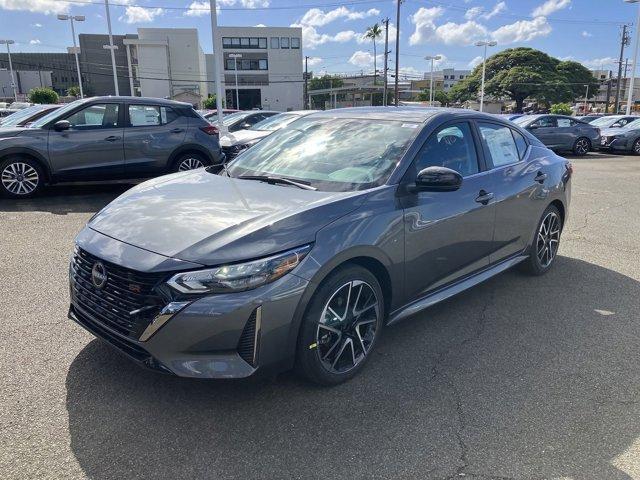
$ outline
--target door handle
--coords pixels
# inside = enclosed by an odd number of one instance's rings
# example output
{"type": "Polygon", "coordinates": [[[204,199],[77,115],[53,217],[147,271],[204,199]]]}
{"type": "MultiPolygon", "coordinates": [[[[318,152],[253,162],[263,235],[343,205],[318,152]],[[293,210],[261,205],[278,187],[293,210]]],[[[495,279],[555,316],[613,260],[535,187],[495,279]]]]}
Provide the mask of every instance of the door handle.
{"type": "Polygon", "coordinates": [[[543,171],[539,171],[534,179],[534,181],[535,181],[541,184],[543,184],[547,177],[547,174],[542,172],[543,171]]]}
{"type": "Polygon", "coordinates": [[[494,198],[494,194],[490,192],[486,192],[485,190],[480,190],[479,195],[475,200],[478,203],[482,203],[480,204],[486,205],[494,198]]]}
{"type": "Polygon", "coordinates": [[[113,142],[121,139],[121,137],[117,136],[109,136],[105,138],[106,141],[113,142]]]}
{"type": "Polygon", "coordinates": [[[180,133],[184,131],[184,129],[180,128],[175,128],[171,130],[171,133],[180,133]]]}

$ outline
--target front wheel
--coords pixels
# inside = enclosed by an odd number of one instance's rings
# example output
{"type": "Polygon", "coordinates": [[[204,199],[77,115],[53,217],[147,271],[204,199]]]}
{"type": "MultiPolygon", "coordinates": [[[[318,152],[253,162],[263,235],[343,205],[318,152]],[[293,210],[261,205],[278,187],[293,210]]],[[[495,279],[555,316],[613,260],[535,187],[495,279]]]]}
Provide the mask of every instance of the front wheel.
{"type": "Polygon", "coordinates": [[[28,158],[14,157],[0,162],[0,192],[3,196],[11,198],[28,198],[37,194],[42,187],[44,182],[44,177],[42,171],[38,163],[28,158]]]}
{"type": "Polygon", "coordinates": [[[187,153],[182,155],[174,162],[174,171],[179,172],[191,170],[203,167],[209,165],[209,163],[201,154],[195,153],[187,153]]]}
{"type": "Polygon", "coordinates": [[[578,156],[582,156],[587,155],[591,148],[591,143],[589,139],[585,137],[579,137],[575,142],[572,150],[573,150],[574,155],[578,156]]]}
{"type": "Polygon", "coordinates": [[[539,222],[536,232],[536,236],[531,246],[529,258],[521,264],[524,271],[532,275],[541,275],[547,272],[552,266],[557,254],[562,230],[562,219],[559,211],[554,205],[549,205],[543,214],[539,222]]]}
{"type": "Polygon", "coordinates": [[[635,155],[640,155],[640,138],[636,140],[633,145],[632,150],[635,155]]]}
{"type": "Polygon", "coordinates": [[[297,368],[307,379],[322,385],[336,385],[353,377],[362,369],[380,337],[385,313],[383,295],[379,282],[370,271],[356,264],[339,270],[325,279],[312,298],[302,323],[297,348],[297,368]]]}

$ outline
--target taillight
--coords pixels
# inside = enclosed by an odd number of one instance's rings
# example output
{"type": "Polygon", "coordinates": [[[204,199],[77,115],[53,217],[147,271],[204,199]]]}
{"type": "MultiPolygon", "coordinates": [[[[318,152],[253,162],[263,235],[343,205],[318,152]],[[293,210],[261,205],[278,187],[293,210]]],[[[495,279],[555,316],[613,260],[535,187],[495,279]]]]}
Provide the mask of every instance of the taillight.
{"type": "Polygon", "coordinates": [[[206,126],[200,127],[200,130],[209,135],[216,135],[216,137],[219,133],[219,131],[217,127],[212,125],[210,125],[206,126]]]}

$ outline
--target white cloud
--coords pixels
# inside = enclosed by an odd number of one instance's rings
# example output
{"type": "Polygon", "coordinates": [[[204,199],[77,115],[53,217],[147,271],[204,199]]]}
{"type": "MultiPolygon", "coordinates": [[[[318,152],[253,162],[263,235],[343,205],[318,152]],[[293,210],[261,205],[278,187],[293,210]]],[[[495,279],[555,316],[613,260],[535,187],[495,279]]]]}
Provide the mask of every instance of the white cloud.
{"type": "Polygon", "coordinates": [[[571,4],[571,0],[547,0],[542,4],[535,8],[532,13],[533,17],[543,16],[547,16],[559,10],[563,9],[567,7],[571,4]]]}
{"type": "Polygon", "coordinates": [[[409,45],[415,45],[422,44],[432,40],[435,36],[436,27],[435,22],[444,12],[443,7],[433,7],[429,8],[421,7],[410,17],[410,21],[415,25],[415,29],[409,39],[409,45]]]}
{"type": "Polygon", "coordinates": [[[129,24],[140,23],[145,23],[152,22],[158,16],[162,15],[165,11],[161,8],[146,8],[135,6],[130,6],[126,8],[124,16],[119,17],[119,20],[123,21],[129,24]]]}
{"type": "Polygon", "coordinates": [[[307,63],[308,67],[312,67],[320,64],[324,60],[320,57],[310,57],[307,59],[307,63]]]}
{"type": "Polygon", "coordinates": [[[589,32],[585,30],[584,29],[581,33],[581,36],[587,38],[591,37],[594,35],[589,32]]]}
{"type": "Polygon", "coordinates": [[[483,57],[481,56],[477,56],[471,60],[468,64],[468,67],[472,69],[476,67],[478,65],[482,63],[483,59],[483,57]]]}
{"type": "Polygon", "coordinates": [[[37,28],[41,28],[43,25],[39,23],[33,23],[35,24],[31,24],[31,26],[37,28]]]}
{"type": "Polygon", "coordinates": [[[466,20],[471,20],[478,17],[484,12],[484,8],[480,6],[476,6],[471,8],[466,11],[464,16],[466,20]]]}
{"type": "Polygon", "coordinates": [[[267,26],[264,24],[258,24],[253,27],[258,27],[263,28],[267,26]]]}
{"type": "MultiPolygon", "coordinates": [[[[248,9],[265,8],[270,5],[270,0],[217,0],[217,11],[219,12],[222,7],[229,7],[240,6],[248,9]]],[[[210,13],[210,2],[206,0],[193,0],[183,15],[188,16],[193,16],[195,17],[209,15],[210,13]]]]}
{"type": "Polygon", "coordinates": [[[494,7],[491,11],[484,15],[482,17],[487,20],[503,12],[507,9],[506,4],[504,1],[499,1],[501,2],[496,3],[494,7]]]}
{"type": "Polygon", "coordinates": [[[70,4],[68,3],[57,0],[0,0],[0,9],[7,10],[29,11],[44,14],[49,14],[53,13],[55,14],[68,12],[70,4]]]}
{"type": "MultiPolygon", "coordinates": [[[[604,58],[599,58],[587,60],[579,61],[588,68],[595,69],[607,69],[617,63],[617,59],[612,57],[602,57],[604,58]]],[[[572,58],[568,60],[573,60],[572,58]]]]}
{"type": "Polygon", "coordinates": [[[344,43],[355,39],[357,36],[356,32],[350,30],[338,32],[335,35],[323,34],[318,33],[315,27],[303,24],[294,24],[289,25],[292,27],[297,27],[302,28],[303,47],[306,48],[313,49],[320,45],[330,42],[344,43]]]}
{"type": "Polygon", "coordinates": [[[474,21],[468,21],[461,24],[450,22],[437,27],[435,34],[437,39],[443,43],[449,45],[470,45],[479,40],[486,38],[489,33],[486,27],[474,21]]]}
{"type": "Polygon", "coordinates": [[[376,16],[380,14],[379,9],[372,8],[366,11],[355,11],[343,6],[337,8],[326,12],[317,8],[312,8],[305,13],[298,23],[317,27],[326,25],[341,18],[348,20],[352,20],[361,19],[372,16],[376,16]]]}
{"type": "Polygon", "coordinates": [[[531,20],[524,20],[518,21],[512,24],[505,25],[499,28],[492,33],[492,38],[502,45],[510,43],[530,41],[535,38],[540,37],[544,37],[550,34],[552,30],[545,17],[538,17],[531,20]]]}
{"type": "Polygon", "coordinates": [[[265,8],[269,6],[271,1],[267,0],[240,0],[240,5],[245,8],[253,9],[258,8],[265,8]]]}
{"type": "MultiPolygon", "coordinates": [[[[361,67],[373,67],[374,61],[374,56],[369,52],[359,50],[354,52],[348,61],[348,63],[361,67]]],[[[377,55],[376,57],[377,65],[380,66],[383,62],[383,55],[377,55]]]]}
{"type": "Polygon", "coordinates": [[[29,44],[34,45],[42,44],[40,43],[42,42],[38,39],[31,39],[29,42],[29,44]]]}
{"type": "Polygon", "coordinates": [[[193,1],[188,8],[184,13],[185,16],[202,16],[210,14],[210,6],[209,2],[203,1],[193,1]]]}

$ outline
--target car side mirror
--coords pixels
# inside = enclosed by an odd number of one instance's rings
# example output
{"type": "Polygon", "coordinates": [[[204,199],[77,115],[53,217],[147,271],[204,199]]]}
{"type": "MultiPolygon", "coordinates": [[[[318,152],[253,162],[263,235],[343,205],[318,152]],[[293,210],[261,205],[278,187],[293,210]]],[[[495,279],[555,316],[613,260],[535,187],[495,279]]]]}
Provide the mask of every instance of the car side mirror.
{"type": "Polygon", "coordinates": [[[71,125],[69,121],[65,120],[61,120],[56,122],[53,126],[55,131],[62,131],[70,129],[71,125]]]}
{"type": "Polygon", "coordinates": [[[243,129],[247,129],[251,127],[252,125],[250,123],[246,122],[241,125],[241,126],[243,129]]]}
{"type": "Polygon", "coordinates": [[[445,167],[435,166],[431,166],[420,171],[417,176],[415,183],[415,188],[419,191],[431,191],[435,192],[448,191],[453,191],[458,190],[461,186],[464,178],[456,171],[445,167]]]}
{"type": "Polygon", "coordinates": [[[538,125],[530,125],[525,128],[528,130],[534,130],[538,128],[539,128],[538,125]]]}

